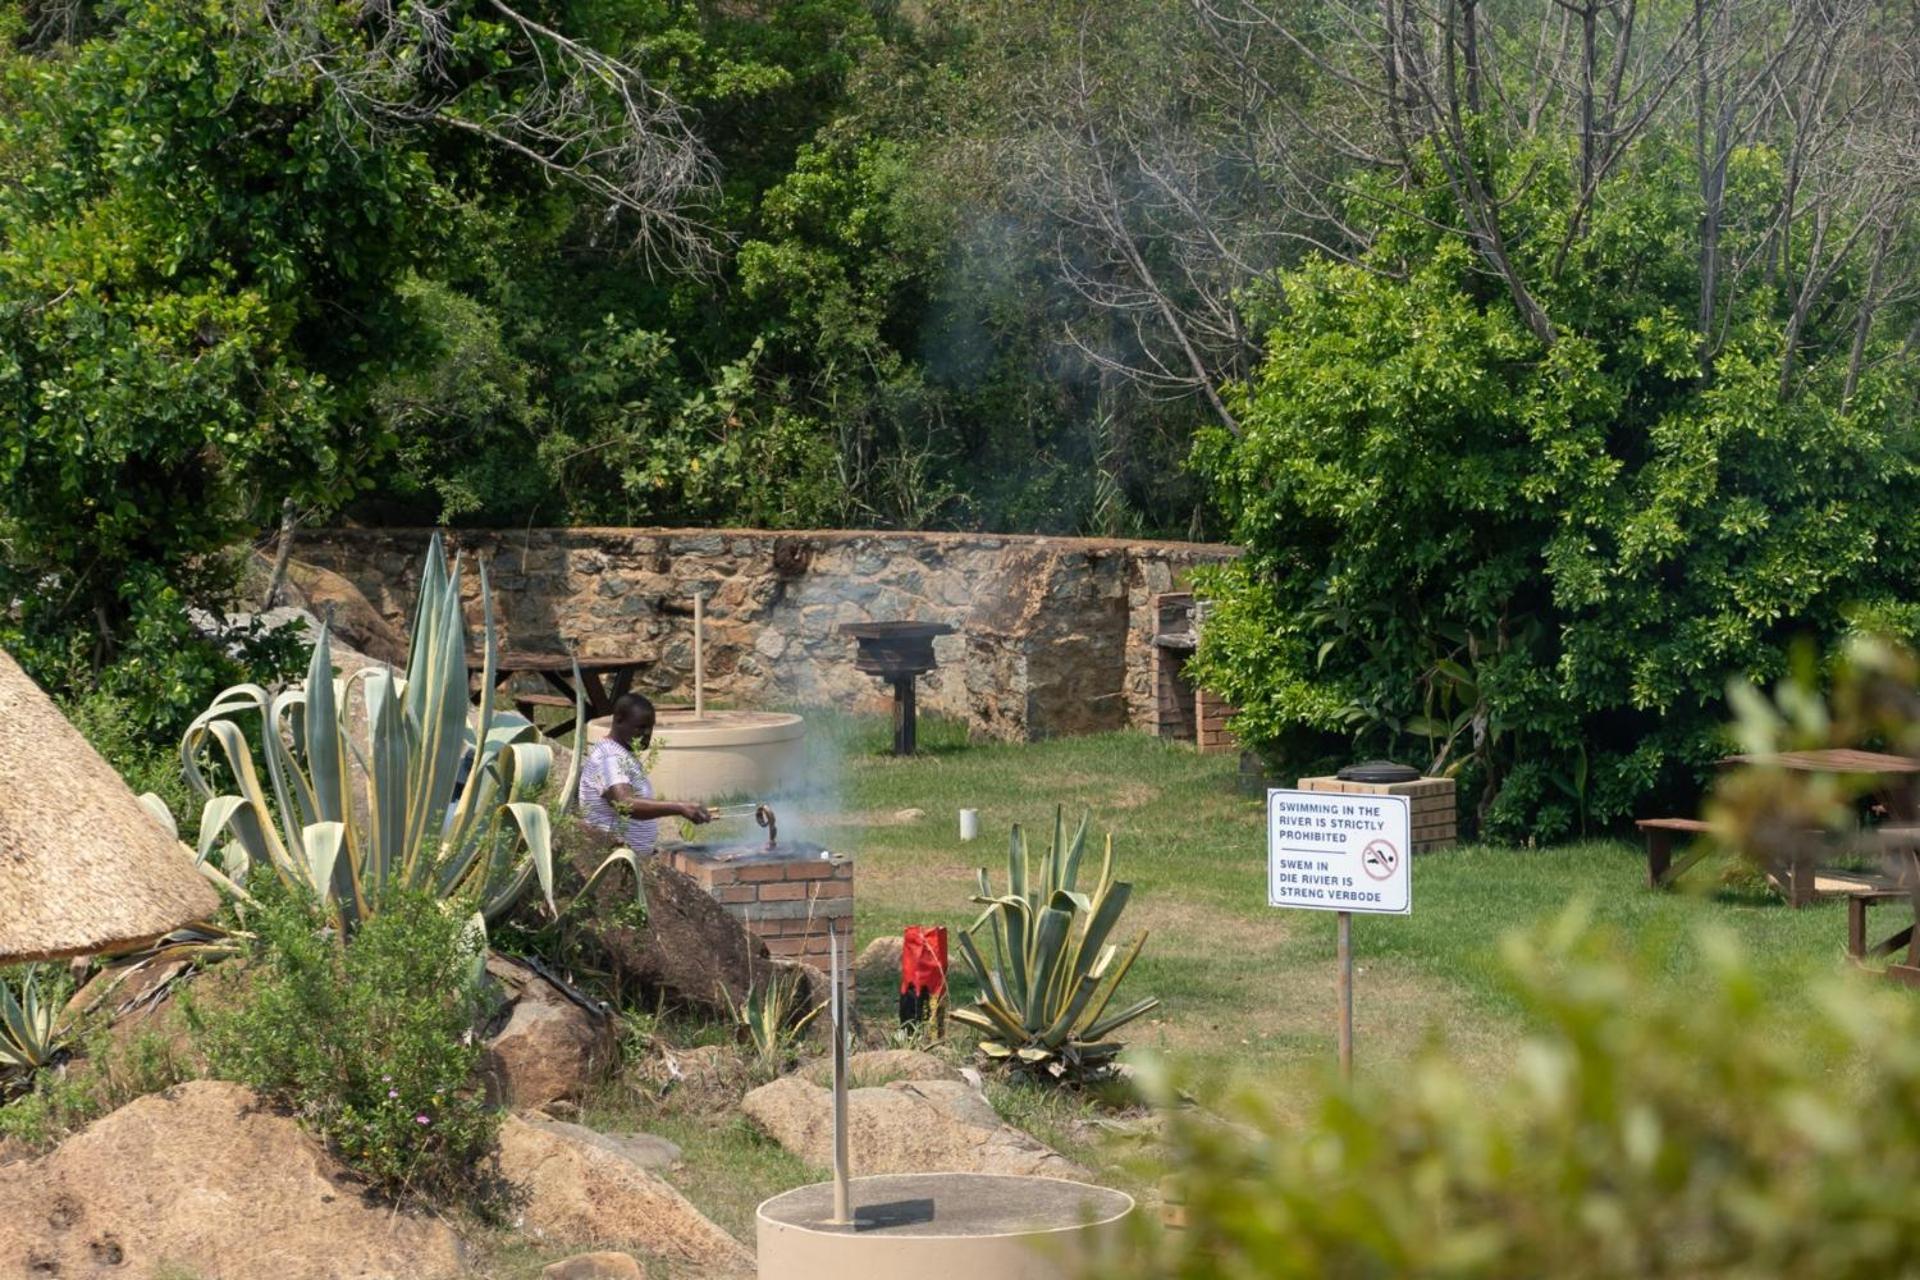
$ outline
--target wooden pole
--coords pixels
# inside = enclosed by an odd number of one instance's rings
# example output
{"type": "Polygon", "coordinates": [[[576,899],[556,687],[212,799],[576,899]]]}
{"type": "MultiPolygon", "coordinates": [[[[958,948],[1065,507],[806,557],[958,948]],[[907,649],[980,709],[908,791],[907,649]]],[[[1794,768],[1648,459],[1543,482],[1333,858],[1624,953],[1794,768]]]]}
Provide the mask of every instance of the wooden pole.
{"type": "Polygon", "coordinates": [[[1351,913],[1342,911],[1337,913],[1337,955],[1336,1000],[1338,1011],[1338,1053],[1341,1076],[1344,1082],[1351,1083],[1353,1072],[1353,1033],[1351,913]]]}
{"type": "Polygon", "coordinates": [[[696,589],[693,605],[694,716],[698,719],[704,717],[704,611],[702,594],[696,589]]]}

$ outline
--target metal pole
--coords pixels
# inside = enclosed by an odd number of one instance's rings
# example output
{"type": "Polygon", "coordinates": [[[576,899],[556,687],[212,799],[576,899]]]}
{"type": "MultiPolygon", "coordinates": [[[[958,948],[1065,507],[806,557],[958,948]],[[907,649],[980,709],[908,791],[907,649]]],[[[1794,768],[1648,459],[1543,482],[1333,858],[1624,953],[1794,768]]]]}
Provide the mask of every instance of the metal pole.
{"type": "Polygon", "coordinates": [[[830,1009],[832,1022],[833,1148],[834,1211],[831,1224],[844,1226],[852,1224],[850,1204],[848,1141],[847,1053],[844,980],[842,976],[837,932],[830,932],[830,1009]]]}
{"type": "Polygon", "coordinates": [[[1338,1008],[1338,1053],[1341,1076],[1344,1082],[1351,1083],[1353,1071],[1353,1031],[1351,915],[1348,911],[1337,912],[1337,955],[1336,1000],[1338,1008]]]}
{"type": "Polygon", "coordinates": [[[916,753],[917,748],[916,721],[917,723],[915,675],[895,676],[894,725],[894,755],[899,756],[910,756],[916,753]]]}

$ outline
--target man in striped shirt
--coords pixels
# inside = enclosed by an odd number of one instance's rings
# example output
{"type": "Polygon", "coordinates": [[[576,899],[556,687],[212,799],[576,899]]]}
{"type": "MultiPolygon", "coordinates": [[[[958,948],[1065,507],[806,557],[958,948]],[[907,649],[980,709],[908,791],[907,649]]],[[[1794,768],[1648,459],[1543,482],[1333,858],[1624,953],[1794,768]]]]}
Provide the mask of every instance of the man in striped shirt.
{"type": "Polygon", "coordinates": [[[630,692],[615,701],[609,734],[591,749],[582,768],[578,794],[585,824],[618,840],[643,856],[654,851],[660,818],[680,818],[697,824],[711,821],[712,815],[703,805],[656,800],[651,782],[638,758],[649,748],[655,724],[655,708],[648,698],[630,692]]]}

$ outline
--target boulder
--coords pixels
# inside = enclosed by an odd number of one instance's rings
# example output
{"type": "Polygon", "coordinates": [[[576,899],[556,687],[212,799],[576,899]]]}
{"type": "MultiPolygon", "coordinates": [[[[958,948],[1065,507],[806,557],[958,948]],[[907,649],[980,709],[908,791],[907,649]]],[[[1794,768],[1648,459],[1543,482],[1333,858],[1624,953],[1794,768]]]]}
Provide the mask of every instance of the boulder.
{"type": "Polygon", "coordinates": [[[518,1109],[538,1109],[559,1102],[579,1103],[591,1086],[605,1077],[618,1057],[617,1035],[607,1014],[584,1006],[530,968],[500,955],[488,957],[487,970],[507,992],[507,1003],[494,1019],[483,1068],[489,1102],[518,1109]]]}
{"type": "Polygon", "coordinates": [[[66,1280],[161,1274],[167,1269],[209,1280],[339,1280],[430,1280],[462,1274],[460,1241],[444,1223],[412,1216],[366,1200],[358,1184],[291,1119],[268,1111],[248,1089],[224,1082],[200,1081],[144,1097],[104,1117],[44,1157],[0,1165],[0,1275],[61,1277],[66,1280]]]}
{"type": "Polygon", "coordinates": [[[499,1138],[500,1173],[525,1195],[517,1227],[534,1239],[617,1246],[697,1266],[743,1271],[751,1267],[751,1254],[737,1241],[707,1219],[673,1187],[644,1166],[600,1143],[581,1140],[572,1132],[578,1127],[539,1123],[510,1115],[504,1122],[499,1138]]]}
{"type": "Polygon", "coordinates": [[[741,1082],[749,1071],[739,1050],[733,1045],[709,1045],[683,1049],[661,1045],[647,1058],[629,1065],[628,1080],[658,1098],[677,1093],[683,1104],[697,1107],[704,1098],[729,1107],[739,1096],[741,1082]]]}
{"type": "Polygon", "coordinates": [[[852,964],[856,985],[877,984],[877,990],[896,990],[900,981],[904,939],[897,935],[886,935],[874,939],[858,955],[852,964]]]}
{"type": "Polygon", "coordinates": [[[340,574],[297,560],[290,560],[287,567],[287,585],[309,613],[330,624],[330,634],[380,662],[404,669],[409,652],[405,634],[386,620],[355,585],[340,574]]]}
{"type": "MultiPolygon", "coordinates": [[[[771,962],[778,975],[794,982],[794,1016],[802,1017],[815,1010],[802,1029],[800,1038],[804,1041],[831,1044],[831,982],[825,970],[800,960],[773,957],[771,962]]],[[[848,1015],[857,1020],[857,1012],[853,1006],[853,992],[850,988],[848,995],[848,1015]]]]}
{"type": "MultiPolygon", "coordinates": [[[[1029,1135],[1003,1122],[983,1096],[969,1085],[955,1080],[920,1080],[849,1089],[849,1159],[859,1175],[928,1172],[969,1172],[1080,1179],[1087,1173],[1029,1135]]],[[[797,1076],[787,1076],[746,1094],[740,1108],[748,1120],[795,1156],[819,1168],[830,1164],[832,1149],[831,1093],[797,1076]]]]}
{"type": "Polygon", "coordinates": [[[522,1116],[524,1122],[544,1132],[581,1144],[596,1147],[649,1170],[661,1170],[669,1168],[680,1161],[683,1152],[677,1145],[663,1138],[643,1133],[614,1134],[597,1131],[582,1125],[538,1115],[522,1116]]]}
{"type": "MultiPolygon", "coordinates": [[[[913,1049],[888,1049],[856,1052],[847,1059],[849,1087],[874,1086],[899,1081],[963,1080],[959,1068],[931,1054],[913,1049]]],[[[803,1067],[800,1074],[815,1084],[828,1087],[831,1081],[831,1059],[817,1059],[803,1067]]]]}
{"type": "Polygon", "coordinates": [[[646,1274],[635,1259],[628,1254],[608,1251],[582,1254],[548,1265],[542,1271],[542,1280],[646,1280],[646,1274]]]}
{"type": "MultiPolygon", "coordinates": [[[[747,1001],[750,992],[767,984],[778,971],[765,946],[696,882],[655,856],[641,862],[647,920],[636,920],[633,879],[624,867],[616,866],[594,886],[584,909],[571,904],[587,878],[616,846],[604,835],[574,823],[561,828],[555,856],[559,880],[555,891],[570,937],[585,965],[607,975],[614,995],[624,1003],[652,1004],[662,999],[722,1014],[747,1001]]],[[[530,893],[518,910],[523,922],[532,925],[546,920],[546,906],[530,893]]]]}

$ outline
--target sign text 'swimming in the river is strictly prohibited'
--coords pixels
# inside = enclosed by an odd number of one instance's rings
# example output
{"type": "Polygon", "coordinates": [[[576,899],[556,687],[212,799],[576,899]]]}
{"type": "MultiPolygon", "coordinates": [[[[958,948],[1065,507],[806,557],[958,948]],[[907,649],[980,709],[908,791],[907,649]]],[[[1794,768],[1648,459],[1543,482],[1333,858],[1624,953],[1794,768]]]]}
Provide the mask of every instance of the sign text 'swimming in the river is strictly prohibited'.
{"type": "Polygon", "coordinates": [[[1411,914],[1410,872],[1411,826],[1409,801],[1404,796],[1273,789],[1268,791],[1269,899],[1270,906],[1374,914],[1411,914]]]}

